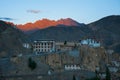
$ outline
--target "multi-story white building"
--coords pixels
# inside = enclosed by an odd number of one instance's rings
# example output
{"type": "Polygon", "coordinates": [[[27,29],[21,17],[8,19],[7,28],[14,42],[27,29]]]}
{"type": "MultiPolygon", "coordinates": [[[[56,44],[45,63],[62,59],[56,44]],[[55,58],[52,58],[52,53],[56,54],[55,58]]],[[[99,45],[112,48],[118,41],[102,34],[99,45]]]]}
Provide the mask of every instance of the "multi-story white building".
{"type": "Polygon", "coordinates": [[[28,43],[23,43],[23,47],[26,48],[31,48],[31,45],[28,43]]]}
{"type": "Polygon", "coordinates": [[[55,41],[53,40],[36,40],[35,42],[34,40],[33,47],[33,51],[37,54],[45,52],[51,52],[55,51],[55,41]]]}
{"type": "Polygon", "coordinates": [[[88,45],[92,47],[100,47],[100,42],[96,41],[93,39],[87,39],[83,40],[79,43],[82,45],[88,45]]]}

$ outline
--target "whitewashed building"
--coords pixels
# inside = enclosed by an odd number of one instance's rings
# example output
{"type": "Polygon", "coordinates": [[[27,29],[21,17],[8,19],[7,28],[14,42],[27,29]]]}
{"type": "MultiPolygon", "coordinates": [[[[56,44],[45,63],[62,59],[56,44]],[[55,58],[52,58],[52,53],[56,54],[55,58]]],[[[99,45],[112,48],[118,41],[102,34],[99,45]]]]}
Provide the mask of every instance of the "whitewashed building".
{"type": "Polygon", "coordinates": [[[30,44],[28,43],[23,43],[23,47],[26,48],[31,48],[30,44]]]}
{"type": "Polygon", "coordinates": [[[67,70],[80,70],[81,69],[79,65],[64,65],[64,69],[67,70]]]}
{"type": "Polygon", "coordinates": [[[115,73],[120,69],[116,68],[118,67],[112,66],[107,67],[109,68],[110,72],[115,73]]]}
{"type": "Polygon", "coordinates": [[[116,67],[120,67],[120,61],[111,61],[112,64],[116,67]]]}
{"type": "Polygon", "coordinates": [[[106,72],[99,72],[99,75],[101,79],[105,79],[106,77],[106,72]]]}
{"type": "Polygon", "coordinates": [[[86,40],[81,40],[80,44],[83,45],[87,45],[93,47],[100,47],[100,42],[96,41],[93,39],[84,39],[86,40]]]}
{"type": "Polygon", "coordinates": [[[47,52],[51,52],[55,51],[55,41],[53,40],[36,40],[35,42],[34,40],[33,47],[33,51],[37,54],[47,52]]]}

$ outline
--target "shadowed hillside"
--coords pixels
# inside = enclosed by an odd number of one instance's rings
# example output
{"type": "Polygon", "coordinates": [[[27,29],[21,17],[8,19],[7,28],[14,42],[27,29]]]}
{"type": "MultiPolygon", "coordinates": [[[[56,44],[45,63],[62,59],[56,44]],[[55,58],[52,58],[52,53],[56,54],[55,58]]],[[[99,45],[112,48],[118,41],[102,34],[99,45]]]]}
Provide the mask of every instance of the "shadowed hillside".
{"type": "Polygon", "coordinates": [[[53,39],[57,41],[66,41],[64,40],[69,41],[77,41],[81,39],[82,38],[88,37],[89,36],[93,36],[91,35],[92,31],[89,27],[85,26],[78,27],[72,26],[67,27],[69,26],[57,26],[55,27],[51,27],[44,29],[39,30],[34,33],[30,35],[30,39],[34,40],[41,39],[53,39]]]}
{"type": "Polygon", "coordinates": [[[113,46],[115,51],[117,47],[118,48],[119,48],[120,40],[120,16],[118,15],[119,16],[115,15],[117,16],[108,16],[101,19],[92,23],[88,24],[89,27],[93,30],[96,37],[97,38],[101,40],[101,42],[103,42],[106,47],[113,48],[113,46]]]}
{"type": "Polygon", "coordinates": [[[22,43],[26,41],[27,37],[24,35],[26,34],[24,34],[19,30],[17,29],[13,26],[5,22],[1,21],[0,22],[0,56],[3,57],[7,56],[10,55],[8,56],[16,54],[23,52],[21,51],[25,49],[22,47],[22,43]]]}

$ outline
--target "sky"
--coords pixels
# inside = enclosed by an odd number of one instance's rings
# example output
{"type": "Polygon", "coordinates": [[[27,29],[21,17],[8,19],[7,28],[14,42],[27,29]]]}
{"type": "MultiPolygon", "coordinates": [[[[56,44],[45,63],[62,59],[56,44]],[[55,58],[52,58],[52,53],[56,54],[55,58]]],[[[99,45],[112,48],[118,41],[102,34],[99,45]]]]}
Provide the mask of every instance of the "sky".
{"type": "Polygon", "coordinates": [[[106,16],[113,15],[120,15],[120,0],[1,0],[0,3],[0,20],[3,20],[12,22],[16,24],[24,24],[28,22],[35,22],[36,20],[40,20],[44,18],[50,19],[53,20],[58,20],[62,18],[71,18],[79,22],[79,23],[83,23],[87,24],[100,19],[106,16]]]}

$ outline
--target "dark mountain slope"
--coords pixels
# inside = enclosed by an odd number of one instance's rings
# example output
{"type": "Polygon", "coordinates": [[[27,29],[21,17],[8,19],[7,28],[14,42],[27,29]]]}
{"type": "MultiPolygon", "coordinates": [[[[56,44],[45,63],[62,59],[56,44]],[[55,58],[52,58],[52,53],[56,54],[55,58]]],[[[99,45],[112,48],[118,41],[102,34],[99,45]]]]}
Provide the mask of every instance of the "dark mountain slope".
{"type": "Polygon", "coordinates": [[[93,30],[105,29],[111,32],[113,32],[117,34],[120,34],[120,15],[116,16],[114,15],[112,16],[108,16],[101,19],[92,23],[88,24],[93,30]]]}
{"type": "Polygon", "coordinates": [[[7,22],[0,21],[0,54],[1,58],[2,56],[6,56],[10,55],[8,56],[12,55],[22,53],[23,50],[25,50],[22,45],[22,43],[26,41],[27,37],[19,30],[15,28],[15,27],[11,25],[6,23],[7,22]]]}
{"type": "Polygon", "coordinates": [[[108,16],[101,19],[92,23],[88,24],[89,27],[93,30],[96,37],[97,38],[99,38],[103,43],[106,47],[110,47],[110,46],[114,45],[114,47],[117,47],[113,44],[116,44],[116,46],[119,41],[120,43],[120,15],[111,15],[113,16],[108,16]]]}
{"type": "Polygon", "coordinates": [[[32,40],[43,39],[53,39],[59,41],[66,41],[64,40],[71,41],[77,41],[81,39],[82,38],[86,37],[91,36],[92,30],[88,27],[84,25],[85,26],[79,27],[71,26],[67,27],[69,26],[55,26],[44,29],[39,30],[36,32],[30,35],[30,37],[32,40]]]}

